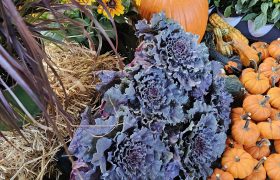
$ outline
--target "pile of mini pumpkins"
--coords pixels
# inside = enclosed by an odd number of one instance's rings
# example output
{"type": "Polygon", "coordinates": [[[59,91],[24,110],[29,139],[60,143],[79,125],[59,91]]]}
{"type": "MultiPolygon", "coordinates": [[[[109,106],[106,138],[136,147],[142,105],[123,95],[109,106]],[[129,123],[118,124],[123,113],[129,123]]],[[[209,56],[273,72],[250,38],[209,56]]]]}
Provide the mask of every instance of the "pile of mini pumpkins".
{"type": "MultiPolygon", "coordinates": [[[[232,180],[235,178],[249,180],[264,180],[268,177],[272,180],[280,180],[280,39],[274,41],[269,44],[262,42],[254,42],[250,47],[249,42],[243,41],[239,38],[232,37],[230,40],[231,43],[223,42],[228,46],[217,46],[217,42],[226,41],[222,34],[217,32],[217,25],[214,29],[214,34],[216,37],[216,50],[222,54],[229,56],[233,51],[239,55],[241,65],[246,68],[242,70],[239,78],[240,82],[244,86],[246,94],[242,103],[242,107],[236,107],[232,109],[231,116],[231,132],[226,141],[226,147],[221,159],[222,169],[215,168],[210,180],[232,180]],[[226,51],[225,47],[230,48],[226,51]]],[[[212,24],[210,16],[210,22],[213,26],[213,15],[212,17],[212,24]]],[[[233,66],[235,64],[228,64],[233,66]]]]}

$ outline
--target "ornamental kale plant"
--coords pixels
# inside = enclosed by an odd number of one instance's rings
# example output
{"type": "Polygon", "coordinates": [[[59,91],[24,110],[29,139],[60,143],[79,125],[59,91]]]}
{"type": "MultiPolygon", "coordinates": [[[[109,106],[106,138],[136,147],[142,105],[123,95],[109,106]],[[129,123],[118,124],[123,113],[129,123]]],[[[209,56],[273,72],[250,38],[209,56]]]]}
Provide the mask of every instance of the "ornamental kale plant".
{"type": "Polygon", "coordinates": [[[69,149],[78,159],[71,175],[73,180],[79,177],[114,180],[123,179],[189,179],[204,179],[212,173],[211,164],[220,157],[225,147],[226,134],[230,121],[229,116],[232,97],[225,91],[225,80],[221,74],[222,66],[217,62],[208,60],[208,51],[205,45],[197,43],[198,37],[192,34],[184,32],[178,24],[166,18],[164,14],[155,14],[149,25],[145,20],[137,22],[137,37],[144,39],[135,52],[135,58],[126,68],[123,72],[104,71],[98,72],[101,82],[97,87],[100,91],[104,92],[101,107],[92,118],[88,109],[83,113],[81,125],[77,131],[70,145],[69,149]]]}

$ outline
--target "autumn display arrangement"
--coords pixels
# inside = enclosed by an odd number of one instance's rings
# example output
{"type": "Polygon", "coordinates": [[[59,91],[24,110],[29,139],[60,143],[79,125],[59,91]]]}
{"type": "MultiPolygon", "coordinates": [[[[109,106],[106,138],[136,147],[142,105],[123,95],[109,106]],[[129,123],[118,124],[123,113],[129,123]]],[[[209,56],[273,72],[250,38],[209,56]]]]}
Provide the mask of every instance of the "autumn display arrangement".
{"type": "Polygon", "coordinates": [[[274,164],[279,161],[277,142],[280,138],[280,94],[279,81],[280,77],[279,52],[279,39],[268,44],[263,42],[255,42],[249,45],[249,40],[236,29],[227,24],[219,15],[214,14],[209,17],[209,27],[203,40],[208,48],[203,43],[199,44],[196,36],[185,32],[179,24],[165,17],[165,14],[157,14],[149,21],[139,21],[136,25],[136,34],[142,41],[136,50],[134,60],[126,66],[124,71],[102,71],[96,72],[102,82],[97,86],[99,91],[104,93],[100,110],[93,115],[87,110],[83,113],[81,126],[77,131],[69,147],[70,152],[77,157],[71,176],[74,180],[79,176],[88,179],[94,178],[101,179],[208,179],[252,179],[256,178],[263,179],[268,177],[272,179],[277,175],[274,164]],[[231,105],[231,115],[229,115],[231,105]]]}
{"type": "Polygon", "coordinates": [[[272,24],[279,31],[280,1],[274,0],[253,1],[241,0],[228,1],[218,0],[152,0],[60,0],[40,1],[3,0],[0,4],[0,38],[0,111],[0,159],[0,179],[23,179],[118,180],[232,180],[236,179],[255,180],[280,180],[280,37],[265,42],[244,34],[241,30],[228,23],[230,16],[243,15],[243,21],[252,21],[257,30],[272,24]],[[28,112],[32,105],[36,109],[36,113],[28,112]],[[22,87],[20,92],[14,90],[14,86],[22,87]],[[18,11],[12,18],[11,23],[8,17],[18,11]],[[21,95],[25,91],[24,103],[21,95]]]}

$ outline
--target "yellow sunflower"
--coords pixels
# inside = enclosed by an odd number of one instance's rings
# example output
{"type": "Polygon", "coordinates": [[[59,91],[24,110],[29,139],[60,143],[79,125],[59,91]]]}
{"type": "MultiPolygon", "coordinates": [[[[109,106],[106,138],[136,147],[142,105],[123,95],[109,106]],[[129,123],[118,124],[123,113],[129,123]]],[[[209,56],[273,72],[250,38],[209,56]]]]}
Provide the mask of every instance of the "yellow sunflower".
{"type": "MultiPolygon", "coordinates": [[[[83,5],[91,5],[95,2],[97,1],[95,0],[75,0],[78,2],[83,5]]],[[[71,0],[61,0],[61,3],[66,4],[72,3],[71,2],[71,0]]]]}
{"type": "MultiPolygon", "coordinates": [[[[102,1],[105,5],[105,6],[108,10],[111,16],[114,17],[116,14],[116,16],[120,16],[120,15],[124,14],[125,7],[122,4],[122,0],[102,0],[102,1]]],[[[98,8],[97,12],[100,14],[102,14],[106,17],[109,18],[109,17],[107,13],[104,9],[102,5],[99,5],[98,8]]]]}
{"type": "Polygon", "coordinates": [[[135,0],[136,5],[139,6],[140,6],[141,0],[135,0]]]}

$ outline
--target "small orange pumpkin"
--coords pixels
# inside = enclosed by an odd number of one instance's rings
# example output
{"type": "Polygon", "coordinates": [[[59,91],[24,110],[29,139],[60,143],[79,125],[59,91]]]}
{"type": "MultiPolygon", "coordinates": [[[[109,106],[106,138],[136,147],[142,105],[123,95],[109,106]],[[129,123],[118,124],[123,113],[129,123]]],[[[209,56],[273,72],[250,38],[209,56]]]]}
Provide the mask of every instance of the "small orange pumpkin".
{"type": "Polygon", "coordinates": [[[242,72],[239,79],[242,83],[243,80],[243,78],[247,73],[251,72],[255,72],[256,71],[252,68],[247,68],[243,70],[242,71],[242,72]]]}
{"type": "Polygon", "coordinates": [[[259,161],[254,161],[256,162],[256,166],[255,166],[253,171],[252,174],[251,174],[243,180],[266,180],[266,171],[262,164],[268,159],[265,157],[264,157],[259,161]]]}
{"type": "Polygon", "coordinates": [[[271,107],[268,101],[269,101],[269,96],[257,95],[249,95],[251,96],[246,97],[243,102],[243,109],[248,113],[250,112],[251,114],[251,118],[255,121],[264,121],[268,119],[266,118],[269,118],[271,114],[271,107]]]}
{"type": "Polygon", "coordinates": [[[255,67],[255,71],[257,72],[250,72],[251,70],[247,70],[250,71],[245,73],[242,73],[241,80],[242,83],[246,89],[249,93],[254,94],[262,94],[267,91],[270,87],[269,79],[262,73],[261,72],[257,70],[257,64],[253,61],[252,61],[255,67]]]}
{"type": "Polygon", "coordinates": [[[231,130],[233,139],[238,143],[244,145],[254,145],[257,141],[260,135],[259,129],[258,128],[256,124],[247,119],[246,121],[239,121],[234,124],[233,125],[231,130]]]}
{"type": "Polygon", "coordinates": [[[226,142],[226,146],[225,150],[232,149],[232,148],[243,149],[243,145],[241,144],[239,144],[232,139],[231,137],[227,137],[226,142]]]}
{"type": "Polygon", "coordinates": [[[271,154],[264,163],[264,166],[266,170],[268,176],[270,180],[279,180],[280,178],[280,154],[271,154]]]}
{"type": "Polygon", "coordinates": [[[276,152],[280,154],[280,140],[274,140],[274,147],[276,152]]]}
{"type": "Polygon", "coordinates": [[[267,122],[261,122],[257,124],[258,129],[259,129],[261,136],[261,137],[269,139],[280,139],[280,121],[273,121],[269,118],[268,117],[267,122]]]}
{"type": "MultiPolygon", "coordinates": [[[[273,76],[275,78],[275,82],[278,82],[280,78],[280,65],[278,64],[274,58],[270,57],[269,57],[265,59],[263,63],[261,63],[259,67],[259,71],[265,75],[265,76],[271,80],[273,76]]],[[[272,85],[272,80],[271,83],[272,85]]]]}
{"type": "Polygon", "coordinates": [[[270,98],[269,101],[272,107],[273,106],[275,108],[279,109],[280,111],[280,87],[274,87],[270,89],[267,93],[267,94],[270,98]]]}
{"type": "Polygon", "coordinates": [[[280,110],[279,110],[272,108],[271,112],[271,116],[269,117],[274,121],[278,121],[276,120],[280,121],[280,110]]]}
{"type": "Polygon", "coordinates": [[[251,47],[257,51],[257,52],[261,53],[261,59],[263,60],[268,57],[269,57],[269,53],[268,48],[269,45],[267,43],[263,42],[256,42],[252,44],[251,43],[251,47]]]}
{"type": "Polygon", "coordinates": [[[252,173],[255,166],[255,162],[251,155],[249,154],[245,151],[241,149],[232,148],[234,149],[230,149],[224,152],[221,162],[222,164],[222,166],[227,166],[227,167],[226,171],[232,174],[234,178],[240,178],[240,179],[244,178],[248,176],[252,173]]]}
{"type": "Polygon", "coordinates": [[[241,120],[245,120],[249,118],[250,118],[251,113],[246,113],[242,107],[236,107],[238,108],[233,108],[231,111],[231,119],[232,123],[234,123],[241,120]]]}
{"type": "Polygon", "coordinates": [[[280,38],[278,38],[278,39],[271,42],[268,48],[269,52],[269,53],[272,57],[276,59],[280,59],[280,38]]]}
{"type": "Polygon", "coordinates": [[[264,157],[268,156],[270,153],[270,141],[268,139],[262,138],[264,139],[259,139],[256,143],[255,145],[244,146],[244,150],[249,153],[252,157],[258,160],[259,160],[264,157]]]}
{"type": "Polygon", "coordinates": [[[220,169],[216,168],[215,168],[213,173],[209,179],[207,180],[234,180],[233,176],[228,172],[226,172],[220,169]]]}

